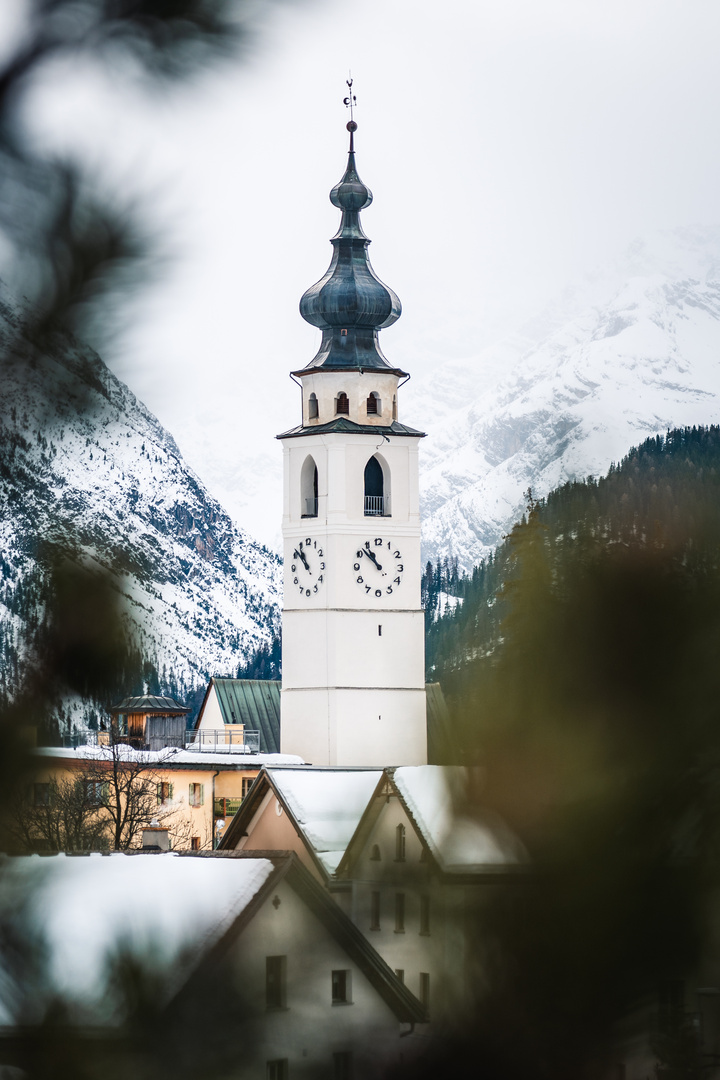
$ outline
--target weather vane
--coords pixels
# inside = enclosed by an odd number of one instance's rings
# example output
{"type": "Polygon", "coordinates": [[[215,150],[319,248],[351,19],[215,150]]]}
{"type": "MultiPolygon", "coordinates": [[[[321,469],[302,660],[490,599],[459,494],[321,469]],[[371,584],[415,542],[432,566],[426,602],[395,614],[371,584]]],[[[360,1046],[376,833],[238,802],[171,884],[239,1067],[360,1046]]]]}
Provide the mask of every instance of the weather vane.
{"type": "Polygon", "coordinates": [[[343,99],[344,105],[350,109],[350,118],[351,122],[354,122],[353,110],[356,104],[356,97],[352,92],[353,80],[350,71],[349,73],[350,77],[346,82],[349,91],[348,95],[343,99]]]}

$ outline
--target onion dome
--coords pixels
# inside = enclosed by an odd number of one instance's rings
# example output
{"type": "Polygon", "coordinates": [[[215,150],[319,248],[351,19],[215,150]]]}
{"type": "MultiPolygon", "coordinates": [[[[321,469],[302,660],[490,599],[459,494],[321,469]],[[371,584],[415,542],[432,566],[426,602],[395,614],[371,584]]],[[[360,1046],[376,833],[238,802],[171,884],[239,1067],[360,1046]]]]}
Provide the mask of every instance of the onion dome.
{"type": "Polygon", "coordinates": [[[373,195],[357,174],[353,139],[357,124],[352,120],[346,125],[351,134],[347,168],[342,178],[330,193],[330,200],[342,213],[340,228],[331,241],[334,250],[331,263],[325,275],[302,296],[299,311],[305,320],[322,330],[323,337],[319,352],[303,371],[310,369],[336,370],[359,369],[394,371],[401,375],[406,374],[388,364],[379,347],[378,331],[395,323],[401,314],[401,304],[395,293],[378,278],[370,264],[367,250],[370,241],[362,230],[359,213],[371,204],[373,195]]]}

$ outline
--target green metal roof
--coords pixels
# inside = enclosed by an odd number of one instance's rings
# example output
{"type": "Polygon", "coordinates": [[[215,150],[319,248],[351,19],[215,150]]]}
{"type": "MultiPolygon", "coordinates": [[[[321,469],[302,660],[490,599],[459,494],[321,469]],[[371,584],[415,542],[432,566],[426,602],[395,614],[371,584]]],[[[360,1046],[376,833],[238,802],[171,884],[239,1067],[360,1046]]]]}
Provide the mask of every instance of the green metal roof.
{"type": "Polygon", "coordinates": [[[260,732],[260,753],[280,753],[280,681],[221,678],[212,678],[225,724],[244,724],[247,730],[256,730],[260,732]]]}
{"type": "Polygon", "coordinates": [[[450,736],[450,721],[449,714],[440,683],[426,683],[426,707],[428,754],[428,764],[442,764],[452,759],[450,736]]]}

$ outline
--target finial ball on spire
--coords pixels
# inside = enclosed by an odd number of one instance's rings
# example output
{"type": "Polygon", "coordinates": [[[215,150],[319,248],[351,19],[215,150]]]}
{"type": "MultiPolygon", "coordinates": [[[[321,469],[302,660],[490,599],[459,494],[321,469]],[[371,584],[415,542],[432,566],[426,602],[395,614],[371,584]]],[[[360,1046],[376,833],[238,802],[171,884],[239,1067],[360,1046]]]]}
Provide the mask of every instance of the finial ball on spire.
{"type": "Polygon", "coordinates": [[[351,132],[356,132],[358,125],[353,119],[346,124],[346,129],[351,132]]]}

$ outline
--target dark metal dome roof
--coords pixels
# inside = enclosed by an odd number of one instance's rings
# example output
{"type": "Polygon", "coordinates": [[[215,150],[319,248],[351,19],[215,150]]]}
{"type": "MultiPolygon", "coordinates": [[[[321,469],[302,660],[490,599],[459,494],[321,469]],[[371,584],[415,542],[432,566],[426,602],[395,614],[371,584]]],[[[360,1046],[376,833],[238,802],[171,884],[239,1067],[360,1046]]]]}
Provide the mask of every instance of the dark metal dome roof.
{"type": "Polygon", "coordinates": [[[190,711],[170,697],[164,696],[145,695],[126,698],[110,710],[111,714],[128,712],[141,713],[155,712],[184,714],[190,711]]]}
{"type": "Polygon", "coordinates": [[[377,331],[393,324],[401,315],[401,304],[395,293],[379,279],[370,265],[367,249],[370,241],[361,228],[359,213],[372,203],[372,193],[359,177],[356,167],[353,140],[355,125],[348,125],[351,133],[347,168],[342,178],[330,193],[330,201],[342,211],[341,227],[331,242],[334,249],[332,261],[325,275],[304,294],[300,302],[300,313],[305,320],[323,331],[323,340],[319,351],[306,369],[345,370],[349,368],[374,369],[403,373],[389,364],[378,347],[377,331]]]}

